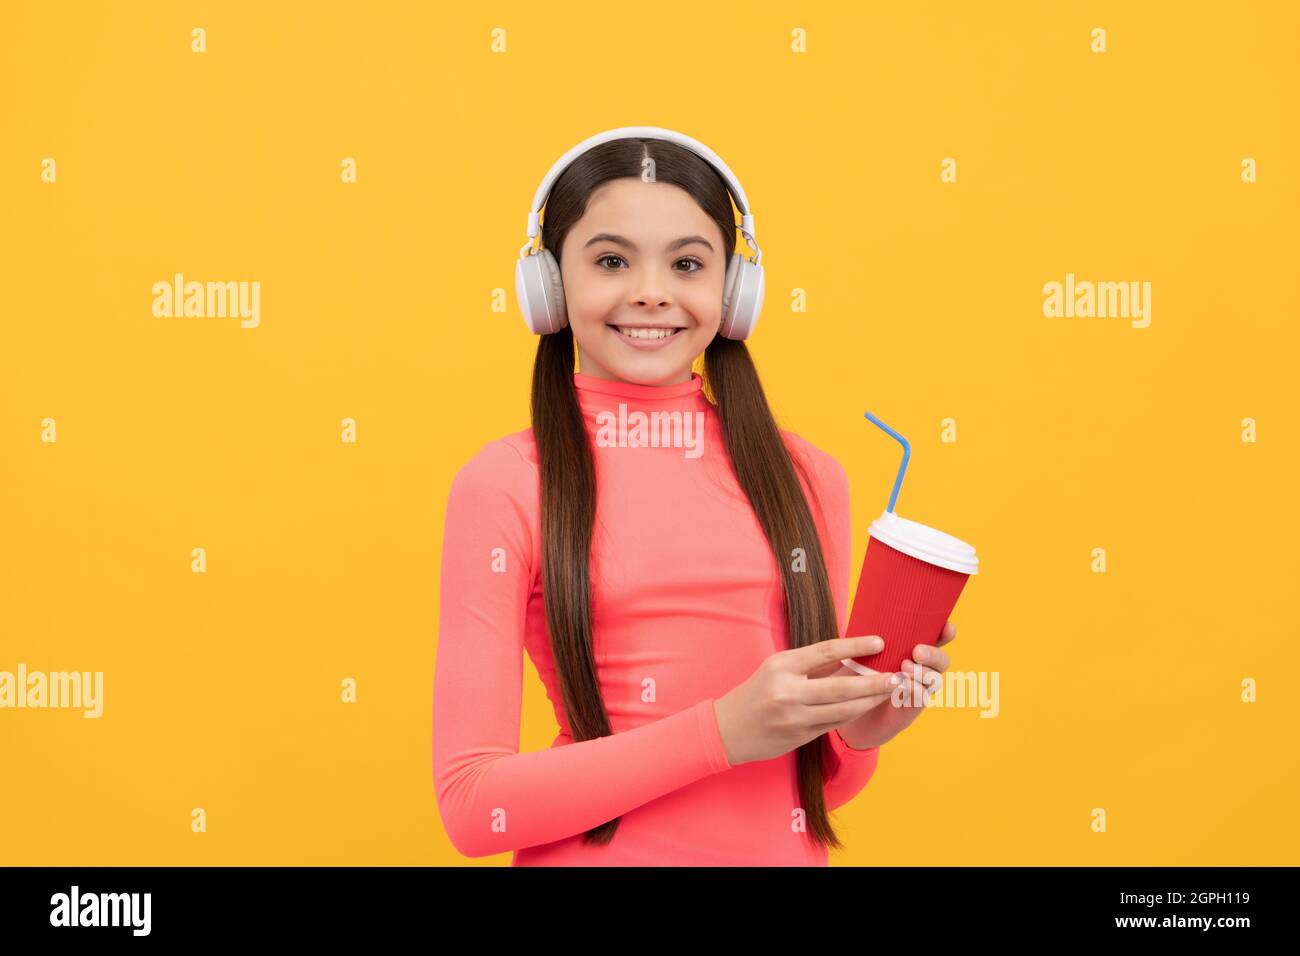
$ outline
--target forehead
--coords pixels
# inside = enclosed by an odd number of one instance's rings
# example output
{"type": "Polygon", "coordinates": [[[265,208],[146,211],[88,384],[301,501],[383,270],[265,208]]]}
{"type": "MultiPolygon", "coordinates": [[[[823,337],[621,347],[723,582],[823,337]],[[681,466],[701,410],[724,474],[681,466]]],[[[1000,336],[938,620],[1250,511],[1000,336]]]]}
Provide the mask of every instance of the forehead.
{"type": "Polygon", "coordinates": [[[634,176],[605,182],[592,192],[583,215],[575,224],[573,232],[619,231],[624,234],[654,237],[672,232],[674,239],[685,227],[695,231],[712,230],[711,237],[719,234],[718,227],[688,192],[675,184],[663,182],[646,182],[634,176]]]}

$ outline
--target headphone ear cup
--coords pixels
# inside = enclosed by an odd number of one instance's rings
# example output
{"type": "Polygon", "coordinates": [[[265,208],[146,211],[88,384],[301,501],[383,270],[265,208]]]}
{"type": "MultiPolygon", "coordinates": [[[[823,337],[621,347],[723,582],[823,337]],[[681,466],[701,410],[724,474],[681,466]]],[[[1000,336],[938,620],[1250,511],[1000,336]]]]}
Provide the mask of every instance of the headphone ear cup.
{"type": "Polygon", "coordinates": [[[718,332],[725,337],[731,338],[734,325],[734,304],[736,300],[736,286],[741,270],[742,256],[734,253],[729,263],[724,279],[724,287],[722,303],[722,318],[718,332]]]}
{"type": "Polygon", "coordinates": [[[521,258],[516,263],[516,294],[526,325],[534,334],[547,334],[558,331],[567,325],[567,312],[565,304],[561,272],[551,253],[546,248],[521,258]]]}
{"type": "Polygon", "coordinates": [[[742,340],[748,337],[756,324],[763,300],[765,283],[762,267],[747,260],[737,252],[729,264],[724,280],[723,315],[719,331],[723,336],[731,339],[742,340]]]}

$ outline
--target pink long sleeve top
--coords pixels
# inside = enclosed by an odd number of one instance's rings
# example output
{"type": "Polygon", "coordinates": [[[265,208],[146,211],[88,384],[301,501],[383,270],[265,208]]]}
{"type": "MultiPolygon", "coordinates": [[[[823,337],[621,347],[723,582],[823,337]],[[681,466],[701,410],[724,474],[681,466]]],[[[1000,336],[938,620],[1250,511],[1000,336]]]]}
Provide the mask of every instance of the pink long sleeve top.
{"type": "MultiPolygon", "coordinates": [[[[827,853],[805,831],[794,753],[730,766],[720,734],[713,702],[749,677],[766,657],[789,646],[781,580],[769,544],[730,464],[715,407],[705,396],[698,372],[688,382],[664,386],[634,385],[574,373],[573,381],[592,441],[597,484],[596,518],[591,553],[593,644],[599,682],[613,733],[577,743],[570,736],[546,626],[542,590],[538,455],[531,428],[488,442],[456,475],[450,489],[444,533],[433,715],[433,775],[439,812],[453,846],[469,857],[512,851],[512,865],[827,865],[827,853]],[[546,688],[560,730],[549,749],[520,753],[522,654],[526,650],[546,688]],[[641,416],[661,424],[655,412],[679,413],[680,431],[653,430],[662,440],[642,444],[641,416]],[[622,820],[608,845],[584,843],[582,833],[617,816],[622,820]]],[[[848,478],[836,459],[790,431],[781,433],[794,458],[805,465],[815,492],[797,466],[825,554],[841,637],[846,635],[851,537],[848,478]]],[[[825,790],[828,808],[838,808],[859,793],[876,770],[879,749],[853,750],[832,730],[825,790]]]]}

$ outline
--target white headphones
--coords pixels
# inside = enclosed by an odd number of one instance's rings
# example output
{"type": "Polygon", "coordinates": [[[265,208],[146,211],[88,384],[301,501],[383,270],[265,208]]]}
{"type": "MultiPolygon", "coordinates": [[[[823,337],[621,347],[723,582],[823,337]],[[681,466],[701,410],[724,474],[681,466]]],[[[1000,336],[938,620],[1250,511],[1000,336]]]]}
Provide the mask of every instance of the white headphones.
{"type": "Polygon", "coordinates": [[[722,319],[719,331],[726,338],[743,340],[752,332],[760,311],[764,294],[764,278],[759,247],[753,234],[754,222],[744,191],[726,164],[710,148],[683,134],[660,127],[618,127],[591,137],[571,149],[553,165],[536,192],[527,224],[528,240],[521,249],[516,269],[516,293],[526,325],[536,334],[548,334],[562,329],[568,322],[560,269],[549,249],[540,249],[539,216],[554,181],[571,162],[590,148],[611,140],[625,138],[653,138],[675,143],[691,150],[710,163],[726,182],[737,207],[742,214],[741,232],[756,255],[747,260],[738,252],[733,255],[724,279],[722,319]]]}

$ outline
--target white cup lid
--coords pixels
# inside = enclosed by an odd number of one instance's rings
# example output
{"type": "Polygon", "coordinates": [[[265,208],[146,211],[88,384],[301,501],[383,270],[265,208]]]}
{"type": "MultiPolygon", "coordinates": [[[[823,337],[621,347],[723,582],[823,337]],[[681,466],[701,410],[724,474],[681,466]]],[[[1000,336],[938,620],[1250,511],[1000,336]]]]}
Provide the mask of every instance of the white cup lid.
{"type": "Polygon", "coordinates": [[[894,549],[932,564],[962,573],[974,575],[978,573],[978,559],[974,547],[959,539],[914,521],[900,517],[887,510],[869,526],[869,534],[894,549]]]}

